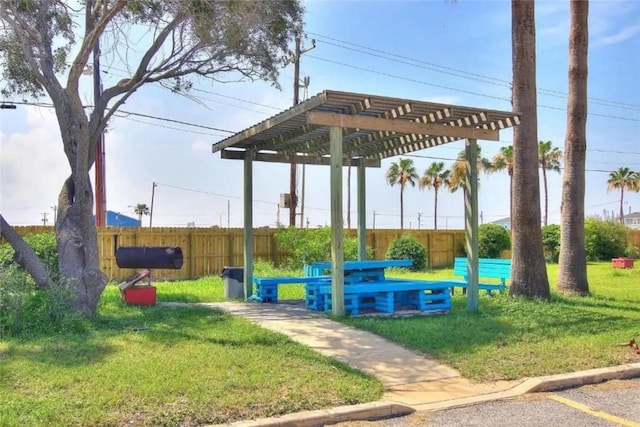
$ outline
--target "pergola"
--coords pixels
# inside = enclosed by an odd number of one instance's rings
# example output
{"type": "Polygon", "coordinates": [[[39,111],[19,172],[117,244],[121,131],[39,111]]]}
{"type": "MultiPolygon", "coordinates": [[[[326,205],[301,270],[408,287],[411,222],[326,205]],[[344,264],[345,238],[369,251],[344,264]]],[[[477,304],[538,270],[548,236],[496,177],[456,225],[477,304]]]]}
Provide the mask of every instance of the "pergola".
{"type": "Polygon", "coordinates": [[[499,141],[499,131],[519,124],[519,115],[515,113],[363,94],[327,90],[293,107],[212,145],[212,153],[220,152],[222,158],[244,160],[244,266],[245,296],[251,296],[253,280],[253,179],[252,166],[254,161],[319,165],[330,165],[331,220],[332,238],[332,299],[333,313],[339,316],[344,314],[344,287],[342,175],[343,165],[357,166],[357,230],[359,259],[366,258],[366,214],[365,179],[366,167],[380,167],[382,159],[400,155],[464,139],[466,159],[465,225],[468,266],[468,309],[476,312],[478,308],[478,244],[477,139],[499,141]]]}

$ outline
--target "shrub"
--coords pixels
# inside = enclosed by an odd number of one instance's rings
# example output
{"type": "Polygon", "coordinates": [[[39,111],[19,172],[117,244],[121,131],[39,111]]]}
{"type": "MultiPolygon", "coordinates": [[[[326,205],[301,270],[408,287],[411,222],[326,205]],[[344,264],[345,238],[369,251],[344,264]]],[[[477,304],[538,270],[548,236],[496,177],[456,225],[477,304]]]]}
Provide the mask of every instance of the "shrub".
{"type": "Polygon", "coordinates": [[[587,218],[585,221],[585,241],[587,258],[591,261],[600,260],[609,260],[624,255],[627,244],[627,228],[622,224],[612,220],[601,220],[593,218],[587,218]]]}
{"type": "Polygon", "coordinates": [[[635,259],[640,259],[640,248],[637,247],[632,245],[629,245],[625,250],[625,254],[624,252],[625,257],[635,259]]]}
{"type": "Polygon", "coordinates": [[[502,251],[510,248],[511,244],[509,234],[505,228],[497,224],[484,224],[479,227],[479,258],[499,258],[502,251]]]}
{"type": "Polygon", "coordinates": [[[556,224],[550,224],[542,228],[542,233],[543,247],[545,255],[547,262],[558,263],[560,244],[560,226],[556,224]]]}
{"type": "MultiPolygon", "coordinates": [[[[58,254],[55,234],[52,232],[41,232],[43,233],[31,234],[23,236],[26,243],[32,248],[48,270],[54,283],[59,280],[58,254]]],[[[16,265],[13,260],[14,249],[7,243],[0,245],[0,270],[5,270],[11,266],[16,266],[20,271],[24,271],[21,267],[16,265]]]]}
{"type": "Polygon", "coordinates": [[[415,235],[408,233],[402,235],[393,241],[387,250],[386,257],[389,259],[409,259],[413,260],[412,270],[416,271],[425,269],[427,265],[427,252],[424,246],[420,243],[415,235]]]}
{"type": "MultiPolygon", "coordinates": [[[[275,236],[281,250],[285,251],[288,256],[282,266],[293,269],[300,269],[305,264],[320,261],[326,261],[331,259],[331,228],[327,227],[312,229],[302,229],[301,228],[283,228],[278,231],[275,236]]],[[[357,259],[358,253],[358,246],[356,237],[350,237],[345,234],[344,241],[344,260],[353,260],[357,259]]],[[[373,258],[373,251],[367,247],[367,259],[373,258]]]]}
{"type": "Polygon", "coordinates": [[[74,331],[81,331],[84,327],[84,321],[81,315],[73,309],[74,293],[66,286],[60,285],[44,290],[37,289],[26,272],[14,267],[0,269],[0,337],[7,336],[46,335],[74,331]]]}

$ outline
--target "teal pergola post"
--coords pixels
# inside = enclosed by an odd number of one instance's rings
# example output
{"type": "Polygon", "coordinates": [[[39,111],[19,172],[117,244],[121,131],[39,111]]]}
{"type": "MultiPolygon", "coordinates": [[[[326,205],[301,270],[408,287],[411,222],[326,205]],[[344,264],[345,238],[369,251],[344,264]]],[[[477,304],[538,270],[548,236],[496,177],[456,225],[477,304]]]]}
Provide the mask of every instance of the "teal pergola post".
{"type": "Polygon", "coordinates": [[[366,260],[367,256],[366,251],[366,179],[365,181],[366,173],[365,160],[360,158],[357,169],[357,208],[358,218],[357,227],[358,249],[358,260],[366,260]]]}
{"type": "Polygon", "coordinates": [[[246,151],[244,161],[244,295],[245,299],[250,297],[253,292],[253,216],[253,209],[252,205],[253,193],[253,153],[250,149],[246,151]]]}
{"type": "Polygon", "coordinates": [[[332,313],[336,316],[342,316],[345,314],[344,305],[344,261],[343,232],[342,173],[343,164],[342,135],[342,128],[338,126],[330,126],[330,182],[331,204],[331,243],[332,269],[332,313]]]}
{"type": "Polygon", "coordinates": [[[465,145],[466,170],[465,181],[466,185],[465,198],[465,226],[467,261],[467,308],[469,312],[477,312],[479,303],[478,274],[479,257],[478,252],[478,152],[476,139],[467,139],[465,145]]]}

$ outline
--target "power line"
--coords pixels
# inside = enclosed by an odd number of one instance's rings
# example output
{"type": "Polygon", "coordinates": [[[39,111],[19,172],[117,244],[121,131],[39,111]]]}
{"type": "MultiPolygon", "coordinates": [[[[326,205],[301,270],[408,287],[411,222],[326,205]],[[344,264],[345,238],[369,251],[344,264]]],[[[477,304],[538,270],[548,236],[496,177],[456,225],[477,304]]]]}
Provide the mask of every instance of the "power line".
{"type": "MultiPolygon", "coordinates": [[[[354,43],[313,32],[307,32],[320,38],[321,42],[341,48],[366,54],[377,57],[439,72],[453,75],[459,77],[511,88],[511,81],[471,72],[455,68],[433,63],[366,46],[360,44],[354,43]],[[328,40],[340,43],[347,46],[343,46],[339,44],[330,42],[328,40]],[[420,66],[415,64],[423,64],[429,67],[420,66]],[[385,57],[371,52],[389,56],[385,57]],[[366,52],[360,49],[371,51],[366,52]],[[354,48],[348,46],[353,46],[354,48]]],[[[617,108],[640,110],[640,105],[592,97],[587,98],[598,104],[612,104],[607,106],[617,108]]],[[[537,88],[541,92],[547,92],[547,95],[567,98],[568,94],[560,91],[542,88],[537,88]]]]}
{"type": "MultiPolygon", "coordinates": [[[[320,57],[308,55],[309,58],[312,58],[317,60],[367,72],[397,79],[424,85],[453,91],[502,101],[511,102],[510,98],[506,98],[467,90],[440,85],[402,76],[397,75],[368,68],[320,57]]],[[[635,121],[640,122],[640,119],[637,119],[589,112],[588,115],[630,121],[635,121]]],[[[562,111],[566,108],[537,104],[538,107],[562,111]]]]}

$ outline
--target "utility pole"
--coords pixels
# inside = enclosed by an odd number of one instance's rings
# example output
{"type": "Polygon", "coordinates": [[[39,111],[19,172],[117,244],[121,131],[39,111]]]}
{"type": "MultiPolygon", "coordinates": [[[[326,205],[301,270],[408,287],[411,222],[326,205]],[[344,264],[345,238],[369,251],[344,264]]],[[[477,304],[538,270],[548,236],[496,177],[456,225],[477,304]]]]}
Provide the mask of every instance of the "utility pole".
{"type": "MultiPolygon", "coordinates": [[[[296,210],[297,201],[296,198],[296,184],[297,166],[294,160],[292,161],[290,167],[290,186],[289,217],[289,226],[295,226],[296,210]]],[[[301,44],[301,38],[299,34],[295,39],[294,66],[294,76],[293,99],[293,105],[296,106],[299,102],[299,78],[300,66],[301,44]]]]}
{"type": "Polygon", "coordinates": [[[371,228],[375,229],[376,225],[376,212],[374,209],[373,214],[373,227],[371,228]]]}
{"type": "Polygon", "coordinates": [[[57,205],[55,205],[50,208],[53,210],[54,220],[53,218],[54,226],[57,221],[57,205]]]}
{"type": "Polygon", "coordinates": [[[231,229],[230,228],[230,200],[228,200],[227,207],[227,230],[231,229]]]}
{"type": "MultiPolygon", "coordinates": [[[[295,48],[293,60],[294,66],[293,106],[296,106],[299,102],[300,76],[300,58],[302,54],[309,51],[315,47],[315,40],[312,40],[312,46],[304,49],[301,48],[301,36],[299,32],[295,39],[295,48]]],[[[289,214],[289,226],[295,226],[297,199],[296,191],[297,167],[296,161],[292,161],[290,167],[290,198],[289,205],[290,209],[289,214]]],[[[303,217],[303,212],[301,212],[301,217],[303,217]]],[[[306,80],[304,84],[308,84],[306,80]]]]}
{"type": "Polygon", "coordinates": [[[420,211],[417,215],[418,219],[418,230],[420,230],[421,226],[421,214],[420,211]]]}
{"type": "Polygon", "coordinates": [[[46,226],[47,224],[47,212],[43,212],[42,214],[42,218],[43,226],[46,226]]]}
{"type": "Polygon", "coordinates": [[[155,189],[157,185],[157,183],[153,182],[152,185],[152,193],[150,211],[150,218],[149,225],[150,229],[152,227],[152,223],[154,207],[154,203],[155,189]]]}
{"type": "Polygon", "coordinates": [[[479,214],[480,219],[480,223],[482,226],[483,222],[483,211],[480,211],[480,216],[479,214]]]}
{"type": "MultiPolygon", "coordinates": [[[[99,227],[105,226],[106,218],[106,196],[105,173],[105,160],[104,137],[104,132],[100,132],[97,138],[96,144],[95,161],[95,193],[96,215],[96,225],[99,227]]],[[[93,50],[93,78],[94,100],[94,109],[102,93],[102,85],[100,73],[100,44],[98,37],[93,50]]],[[[91,11],[94,1],[89,0],[87,6],[91,11]]],[[[91,26],[95,27],[95,22],[92,22],[91,26]]],[[[98,118],[102,121],[103,117],[98,118]]]]}

